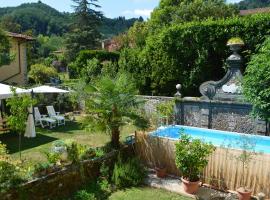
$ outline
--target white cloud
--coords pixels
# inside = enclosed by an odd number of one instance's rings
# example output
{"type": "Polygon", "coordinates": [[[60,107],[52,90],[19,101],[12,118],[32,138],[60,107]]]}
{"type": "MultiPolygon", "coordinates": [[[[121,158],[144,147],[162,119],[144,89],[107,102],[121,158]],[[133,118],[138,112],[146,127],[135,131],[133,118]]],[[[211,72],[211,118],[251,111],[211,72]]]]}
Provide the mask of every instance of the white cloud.
{"type": "Polygon", "coordinates": [[[153,10],[151,9],[145,9],[139,10],[141,9],[136,9],[135,11],[134,9],[134,14],[140,16],[150,17],[151,14],[153,10]]]}
{"type": "Polygon", "coordinates": [[[151,13],[153,10],[151,9],[136,9],[134,10],[126,10],[122,12],[122,14],[127,15],[133,15],[146,17],[150,17],[151,13]]]}
{"type": "Polygon", "coordinates": [[[126,10],[121,13],[125,15],[130,15],[134,14],[133,11],[129,10],[126,10]]]}

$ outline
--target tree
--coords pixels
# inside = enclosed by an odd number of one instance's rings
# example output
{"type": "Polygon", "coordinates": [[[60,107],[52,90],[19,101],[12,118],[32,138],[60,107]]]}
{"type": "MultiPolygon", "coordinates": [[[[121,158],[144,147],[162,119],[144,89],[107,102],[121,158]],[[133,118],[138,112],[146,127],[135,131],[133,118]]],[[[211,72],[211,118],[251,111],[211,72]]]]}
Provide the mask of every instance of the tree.
{"type": "Polygon", "coordinates": [[[35,64],[30,67],[29,76],[35,83],[42,84],[50,82],[50,78],[54,78],[58,77],[58,76],[57,72],[55,68],[46,66],[47,65],[39,64],[35,64]]]}
{"type": "Polygon", "coordinates": [[[268,38],[259,49],[258,53],[252,56],[250,61],[247,66],[243,82],[243,90],[244,94],[248,101],[253,104],[253,113],[254,115],[266,120],[266,135],[269,135],[270,110],[270,62],[269,58],[270,54],[270,39],[268,38]]]}
{"type": "Polygon", "coordinates": [[[191,0],[193,1],[187,0],[161,0],[159,5],[152,13],[150,22],[155,26],[162,26],[171,24],[175,24],[192,21],[201,21],[210,18],[214,19],[231,17],[237,14],[238,10],[232,5],[227,4],[222,0],[191,0]]]}
{"type": "Polygon", "coordinates": [[[98,25],[99,27],[102,15],[101,12],[97,11],[91,7],[98,8],[100,8],[100,6],[96,4],[97,0],[72,0],[78,5],[74,6],[75,10],[75,15],[73,20],[74,22],[72,26],[72,30],[70,34],[68,34],[66,44],[67,42],[68,56],[70,60],[74,59],[76,55],[80,50],[91,49],[96,49],[99,43],[99,40],[101,36],[98,30],[98,25]]]}
{"type": "Polygon", "coordinates": [[[133,122],[135,126],[142,128],[142,129],[147,128],[148,124],[147,120],[142,117],[139,113],[138,108],[144,102],[136,97],[137,91],[127,75],[123,74],[119,74],[116,78],[110,78],[106,76],[102,77],[98,80],[96,82],[92,92],[91,91],[90,97],[86,102],[86,109],[88,116],[86,121],[89,127],[97,130],[109,132],[111,136],[111,143],[113,148],[119,148],[120,128],[128,123],[133,122]]]}
{"type": "Polygon", "coordinates": [[[0,68],[2,65],[9,64],[12,59],[12,56],[10,54],[10,44],[9,40],[4,32],[0,29],[0,68]]]}
{"type": "Polygon", "coordinates": [[[35,103],[34,102],[31,98],[30,96],[26,95],[20,96],[20,98],[16,92],[16,89],[12,88],[13,96],[13,97],[7,100],[7,105],[10,106],[10,116],[8,116],[7,121],[10,128],[15,131],[19,133],[19,144],[20,160],[21,158],[21,137],[24,132],[25,132],[26,126],[26,122],[28,118],[28,107],[35,103]]]}
{"type": "Polygon", "coordinates": [[[5,15],[5,16],[1,18],[1,22],[0,25],[4,30],[17,33],[21,33],[21,29],[22,29],[20,24],[16,23],[13,17],[9,15],[5,15]]]}

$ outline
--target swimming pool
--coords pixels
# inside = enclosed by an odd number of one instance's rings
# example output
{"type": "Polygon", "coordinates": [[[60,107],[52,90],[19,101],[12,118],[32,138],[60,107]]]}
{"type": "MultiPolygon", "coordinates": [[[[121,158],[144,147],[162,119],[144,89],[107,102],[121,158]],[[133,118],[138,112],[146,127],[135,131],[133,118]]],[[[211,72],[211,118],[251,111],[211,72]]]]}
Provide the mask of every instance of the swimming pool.
{"type": "Polygon", "coordinates": [[[251,149],[249,150],[254,150],[259,153],[266,153],[270,154],[270,137],[255,135],[249,135],[240,133],[223,131],[218,130],[201,128],[185,126],[175,125],[171,125],[173,126],[161,127],[155,131],[150,134],[153,136],[168,138],[173,140],[177,140],[180,138],[180,134],[183,133],[190,135],[193,139],[200,139],[206,142],[210,142],[217,147],[225,147],[235,149],[241,149],[241,145],[247,144],[251,149]]]}

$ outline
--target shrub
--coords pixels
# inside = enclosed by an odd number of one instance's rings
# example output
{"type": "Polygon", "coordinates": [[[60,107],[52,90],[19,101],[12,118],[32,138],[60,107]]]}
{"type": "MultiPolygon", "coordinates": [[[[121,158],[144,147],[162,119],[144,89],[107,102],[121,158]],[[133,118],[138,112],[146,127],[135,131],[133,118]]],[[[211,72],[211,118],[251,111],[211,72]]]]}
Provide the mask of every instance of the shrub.
{"type": "Polygon", "coordinates": [[[35,83],[42,84],[50,82],[50,78],[54,78],[58,77],[58,75],[56,69],[52,67],[48,67],[42,64],[35,64],[30,67],[29,76],[35,83]]]}
{"type": "Polygon", "coordinates": [[[49,163],[55,165],[60,163],[61,159],[61,155],[60,153],[52,152],[45,152],[45,154],[49,163]]]}
{"type": "Polygon", "coordinates": [[[140,185],[143,181],[145,177],[146,173],[145,170],[140,163],[140,161],[136,158],[129,159],[126,161],[125,161],[119,156],[117,161],[115,164],[113,172],[112,180],[115,185],[120,188],[135,186],[136,186],[140,185]]]}
{"type": "Polygon", "coordinates": [[[201,22],[193,22],[177,25],[173,25],[164,28],[155,34],[149,34],[146,41],[146,45],[142,48],[128,49],[124,49],[121,53],[119,64],[120,69],[132,73],[142,94],[146,94],[167,95],[173,95],[175,92],[175,85],[181,83],[183,87],[181,94],[186,95],[199,95],[199,85],[205,81],[212,80],[218,80],[224,76],[224,62],[229,54],[229,49],[225,44],[231,37],[241,37],[246,43],[243,53],[245,59],[248,61],[251,53],[256,52],[256,45],[261,43],[270,32],[270,14],[260,14],[247,16],[216,20],[208,20],[201,22]]]}
{"type": "Polygon", "coordinates": [[[199,139],[191,139],[191,137],[185,134],[181,134],[181,137],[179,141],[175,144],[176,148],[176,157],[175,161],[176,165],[179,169],[182,174],[183,178],[188,180],[192,182],[198,181],[199,180],[199,176],[202,171],[206,166],[208,162],[208,157],[215,149],[215,147],[211,144],[205,143],[203,142],[199,139]]]}
{"type": "Polygon", "coordinates": [[[269,127],[270,117],[270,62],[269,58],[270,54],[270,39],[267,39],[260,47],[258,53],[252,56],[247,68],[244,78],[243,83],[243,90],[244,94],[249,102],[253,103],[253,113],[254,115],[266,120],[268,124],[266,130],[266,135],[269,135],[270,131],[268,125],[269,127]]]}
{"type": "Polygon", "coordinates": [[[0,160],[6,160],[8,157],[8,152],[6,148],[6,145],[4,144],[0,141],[0,160]]]}
{"type": "Polygon", "coordinates": [[[165,118],[166,122],[166,124],[167,126],[172,119],[173,121],[172,117],[173,117],[175,101],[174,100],[170,100],[172,101],[163,102],[157,105],[157,112],[159,115],[159,117],[165,118]]]}
{"type": "Polygon", "coordinates": [[[105,61],[117,62],[119,58],[119,53],[114,52],[110,52],[101,50],[81,50],[79,54],[74,62],[69,65],[70,68],[72,72],[73,77],[76,77],[81,74],[81,72],[87,65],[87,61],[89,60],[96,59],[101,63],[105,61]]]}
{"type": "Polygon", "coordinates": [[[19,184],[23,182],[23,180],[20,175],[20,173],[17,167],[13,164],[6,161],[0,161],[0,190],[1,192],[5,192],[7,189],[18,186],[19,184]]]}
{"type": "Polygon", "coordinates": [[[102,66],[100,62],[95,58],[94,58],[90,60],[87,60],[87,64],[85,66],[82,70],[82,75],[88,84],[93,78],[97,77],[101,74],[102,66]]]}
{"type": "Polygon", "coordinates": [[[95,195],[86,191],[87,190],[82,190],[78,191],[75,195],[75,198],[73,199],[78,200],[96,200],[95,195]]]}
{"type": "Polygon", "coordinates": [[[71,142],[73,143],[67,145],[67,147],[68,159],[73,163],[79,163],[82,158],[82,157],[87,151],[88,150],[86,146],[81,145],[75,142],[71,142]]]}

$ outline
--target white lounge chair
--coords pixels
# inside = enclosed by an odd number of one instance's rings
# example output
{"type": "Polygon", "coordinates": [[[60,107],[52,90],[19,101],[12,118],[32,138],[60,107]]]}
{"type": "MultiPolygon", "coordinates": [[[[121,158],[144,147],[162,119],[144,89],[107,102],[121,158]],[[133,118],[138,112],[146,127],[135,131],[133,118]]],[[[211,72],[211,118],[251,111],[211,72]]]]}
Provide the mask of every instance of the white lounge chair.
{"type": "Polygon", "coordinates": [[[34,108],[35,124],[37,125],[41,125],[42,129],[43,128],[47,126],[51,127],[49,128],[51,129],[55,127],[56,127],[56,120],[48,117],[45,115],[41,115],[39,111],[38,107],[34,107],[34,108]]]}
{"type": "Polygon", "coordinates": [[[65,125],[65,117],[61,115],[60,116],[60,112],[55,112],[55,110],[53,106],[46,106],[49,117],[57,120],[58,125],[65,125]]]}

